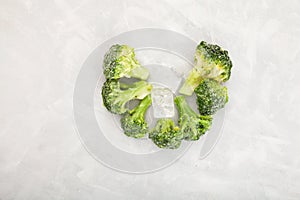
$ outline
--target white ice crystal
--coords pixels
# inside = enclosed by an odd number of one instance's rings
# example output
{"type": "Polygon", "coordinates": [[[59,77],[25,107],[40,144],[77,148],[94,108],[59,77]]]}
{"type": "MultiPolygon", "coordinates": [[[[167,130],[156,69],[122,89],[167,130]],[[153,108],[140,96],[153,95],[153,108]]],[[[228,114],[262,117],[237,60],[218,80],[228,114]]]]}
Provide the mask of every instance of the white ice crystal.
{"type": "Polygon", "coordinates": [[[158,87],[154,87],[151,94],[152,100],[153,109],[154,117],[157,118],[166,118],[173,117],[174,115],[174,110],[173,93],[168,88],[158,87]]]}

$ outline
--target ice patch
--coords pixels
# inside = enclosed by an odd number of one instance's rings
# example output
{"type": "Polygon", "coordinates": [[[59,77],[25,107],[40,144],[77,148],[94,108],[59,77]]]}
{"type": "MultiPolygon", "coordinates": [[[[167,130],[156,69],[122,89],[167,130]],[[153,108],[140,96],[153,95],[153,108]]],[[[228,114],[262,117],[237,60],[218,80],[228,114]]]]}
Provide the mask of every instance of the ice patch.
{"type": "Polygon", "coordinates": [[[174,105],[173,94],[171,90],[167,88],[161,87],[155,87],[152,89],[151,96],[152,97],[153,113],[155,118],[170,118],[174,116],[174,105]]]}

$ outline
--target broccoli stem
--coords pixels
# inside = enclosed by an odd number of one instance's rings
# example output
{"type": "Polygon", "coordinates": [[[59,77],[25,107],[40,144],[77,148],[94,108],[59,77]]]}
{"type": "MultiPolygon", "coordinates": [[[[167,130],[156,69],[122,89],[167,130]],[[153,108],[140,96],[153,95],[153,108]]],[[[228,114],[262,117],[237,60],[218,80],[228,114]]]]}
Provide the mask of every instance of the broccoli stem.
{"type": "Polygon", "coordinates": [[[148,69],[138,64],[132,69],[131,73],[130,71],[130,76],[134,78],[139,78],[137,79],[145,80],[149,77],[149,73],[148,69]]]}
{"type": "Polygon", "coordinates": [[[124,90],[127,89],[128,89],[133,86],[130,85],[125,83],[120,82],[120,88],[124,90]]]}
{"type": "Polygon", "coordinates": [[[186,80],[181,88],[180,87],[179,93],[190,96],[194,91],[197,86],[198,86],[202,79],[202,77],[198,71],[197,73],[197,70],[193,68],[189,74],[186,80]]]}
{"type": "Polygon", "coordinates": [[[142,81],[141,81],[133,84],[131,88],[130,86],[127,90],[122,91],[122,92],[118,98],[117,97],[117,102],[123,102],[122,105],[124,105],[129,101],[133,99],[142,99],[146,97],[150,92],[152,88],[152,85],[146,82],[142,81]]]}
{"type": "Polygon", "coordinates": [[[174,100],[175,104],[177,107],[181,117],[182,115],[186,114],[190,116],[197,116],[196,112],[193,110],[191,108],[186,101],[184,97],[185,96],[176,96],[174,100]]]}
{"type": "Polygon", "coordinates": [[[144,119],[145,114],[149,106],[151,105],[152,101],[151,97],[152,96],[148,95],[140,102],[139,106],[137,106],[133,109],[130,112],[131,115],[133,112],[133,118],[140,119],[144,119]]]}

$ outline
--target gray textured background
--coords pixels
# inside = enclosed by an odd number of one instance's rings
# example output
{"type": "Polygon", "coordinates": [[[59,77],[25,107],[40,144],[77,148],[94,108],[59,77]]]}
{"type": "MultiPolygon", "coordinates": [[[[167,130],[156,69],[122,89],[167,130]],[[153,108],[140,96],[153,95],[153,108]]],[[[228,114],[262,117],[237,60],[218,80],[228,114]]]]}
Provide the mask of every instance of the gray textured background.
{"type": "Polygon", "coordinates": [[[73,0],[40,1],[36,0],[0,0],[0,6],[0,196],[0,200],[17,199],[131,199],[300,199],[300,109],[299,105],[300,89],[300,2],[296,0],[286,1],[238,1],[195,1],[147,0],[143,1],[73,0]],[[123,174],[106,168],[93,159],[82,146],[75,132],[72,110],[72,98],[74,85],[81,66],[91,51],[105,40],[122,32],[143,27],[155,27],[168,29],[180,32],[196,40],[206,38],[223,46],[228,49],[234,63],[233,76],[228,84],[230,95],[223,135],[213,152],[204,160],[199,160],[199,153],[192,147],[187,154],[172,166],[154,174],[138,175],[123,174]]]}

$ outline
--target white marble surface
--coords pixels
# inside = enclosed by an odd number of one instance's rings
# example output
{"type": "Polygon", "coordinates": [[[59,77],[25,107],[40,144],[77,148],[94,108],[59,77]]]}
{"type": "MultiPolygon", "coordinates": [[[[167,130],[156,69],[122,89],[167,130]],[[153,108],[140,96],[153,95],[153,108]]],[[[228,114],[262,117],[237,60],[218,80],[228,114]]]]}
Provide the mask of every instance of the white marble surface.
{"type": "Polygon", "coordinates": [[[300,80],[298,76],[300,69],[300,2],[296,0],[286,1],[266,0],[242,1],[238,0],[224,1],[218,0],[206,1],[140,0],[126,1],[92,0],[59,0],[49,1],[27,0],[0,0],[0,7],[0,156],[0,200],[19,199],[52,199],[205,199],[300,199],[300,80]],[[228,49],[234,64],[231,80],[228,84],[230,95],[223,135],[213,152],[205,160],[199,160],[199,153],[194,145],[178,162],[169,167],[156,173],[141,175],[123,174],[104,167],[91,157],[82,146],[75,132],[72,110],[72,97],[74,84],[82,64],[92,50],[107,39],[122,32],[143,27],[156,27],[174,30],[189,36],[196,40],[206,40],[218,43],[228,49]]]}

